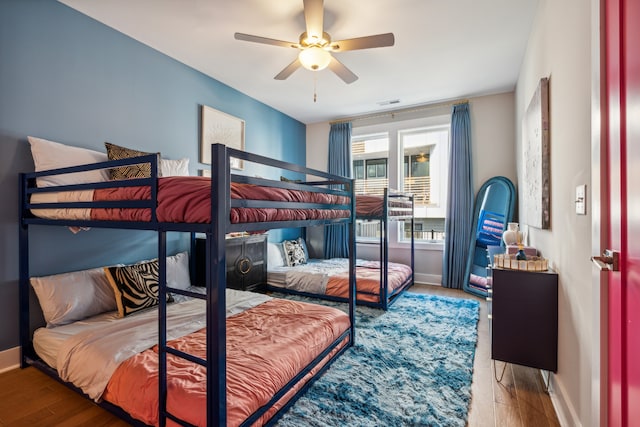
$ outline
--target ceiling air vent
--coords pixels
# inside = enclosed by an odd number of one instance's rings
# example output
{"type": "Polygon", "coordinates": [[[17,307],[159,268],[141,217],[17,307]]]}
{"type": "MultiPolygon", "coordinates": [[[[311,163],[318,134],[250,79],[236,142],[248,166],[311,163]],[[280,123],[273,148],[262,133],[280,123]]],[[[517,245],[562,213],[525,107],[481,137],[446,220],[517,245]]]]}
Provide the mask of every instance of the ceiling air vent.
{"type": "Polygon", "coordinates": [[[396,100],[390,100],[377,102],[377,103],[379,106],[383,106],[392,105],[400,103],[400,100],[398,99],[394,99],[396,100]]]}

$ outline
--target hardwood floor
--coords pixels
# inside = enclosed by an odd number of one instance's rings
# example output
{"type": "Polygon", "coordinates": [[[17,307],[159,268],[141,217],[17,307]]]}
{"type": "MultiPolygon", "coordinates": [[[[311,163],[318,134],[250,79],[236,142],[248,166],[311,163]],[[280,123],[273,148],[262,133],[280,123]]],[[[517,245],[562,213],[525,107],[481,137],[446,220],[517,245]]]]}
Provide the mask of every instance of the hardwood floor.
{"type": "MultiPolygon", "coordinates": [[[[412,291],[464,298],[472,298],[481,301],[480,321],[478,327],[478,343],[475,356],[472,389],[472,399],[468,422],[468,427],[501,426],[516,427],[533,426],[537,427],[552,426],[560,426],[549,397],[543,390],[543,382],[538,370],[516,365],[507,364],[501,383],[495,380],[490,353],[489,325],[486,302],[461,291],[446,289],[437,286],[415,285],[412,291]]],[[[62,426],[66,427],[87,426],[95,427],[108,426],[121,427],[127,424],[34,368],[29,368],[22,370],[15,370],[0,374],[0,426],[62,426]]],[[[503,366],[503,362],[495,362],[500,375],[503,366]]]]}
{"type": "Polygon", "coordinates": [[[57,426],[72,427],[86,426],[97,427],[123,427],[129,425],[51,378],[33,367],[22,370],[13,370],[0,375],[0,426],[41,427],[57,426]]]}

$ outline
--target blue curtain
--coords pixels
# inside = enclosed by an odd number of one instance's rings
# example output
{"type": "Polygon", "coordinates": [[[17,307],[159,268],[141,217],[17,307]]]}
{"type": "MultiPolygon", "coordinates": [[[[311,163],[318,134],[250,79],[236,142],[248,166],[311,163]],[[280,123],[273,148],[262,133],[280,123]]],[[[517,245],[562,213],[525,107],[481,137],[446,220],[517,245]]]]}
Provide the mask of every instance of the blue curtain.
{"type": "MultiPolygon", "coordinates": [[[[336,123],[331,125],[329,137],[328,160],[328,172],[334,174],[346,177],[351,177],[352,160],[351,159],[351,137],[352,125],[349,121],[345,123],[336,123]]],[[[348,236],[348,225],[332,225],[325,227],[324,234],[324,254],[325,258],[341,258],[348,257],[349,253],[348,236]]]]}
{"type": "Polygon", "coordinates": [[[465,278],[466,266],[469,255],[469,244],[472,233],[473,217],[473,203],[474,199],[472,165],[471,138],[471,132],[468,103],[453,106],[451,125],[451,142],[448,183],[448,196],[445,226],[445,241],[443,263],[442,286],[449,288],[462,289],[465,278]]]}

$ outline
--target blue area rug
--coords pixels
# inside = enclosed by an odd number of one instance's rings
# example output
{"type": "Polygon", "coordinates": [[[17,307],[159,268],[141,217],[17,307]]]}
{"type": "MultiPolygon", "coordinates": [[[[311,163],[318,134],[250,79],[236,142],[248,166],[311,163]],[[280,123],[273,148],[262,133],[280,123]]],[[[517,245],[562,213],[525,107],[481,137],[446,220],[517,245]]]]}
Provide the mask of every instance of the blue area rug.
{"type": "MultiPolygon", "coordinates": [[[[465,426],[471,397],[471,385],[476,344],[479,303],[474,300],[452,298],[405,292],[387,312],[371,308],[357,307],[356,344],[335,361],[330,367],[278,421],[276,425],[284,427],[329,426],[465,426]]],[[[344,304],[287,296],[281,296],[346,308],[344,304]]]]}

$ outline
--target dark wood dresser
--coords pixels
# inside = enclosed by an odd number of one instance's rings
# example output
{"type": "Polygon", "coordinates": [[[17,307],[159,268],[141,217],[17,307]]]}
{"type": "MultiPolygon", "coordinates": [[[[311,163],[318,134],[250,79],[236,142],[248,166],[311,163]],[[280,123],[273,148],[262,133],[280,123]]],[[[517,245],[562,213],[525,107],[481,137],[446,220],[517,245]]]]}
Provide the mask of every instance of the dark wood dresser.
{"type": "MultiPolygon", "coordinates": [[[[266,291],[267,273],[267,234],[258,234],[240,237],[226,238],[226,254],[227,288],[257,292],[262,292],[266,291]]],[[[205,239],[197,238],[196,243],[196,284],[200,286],[205,285],[205,239]]]]}
{"type": "Polygon", "coordinates": [[[557,372],[558,320],[558,274],[552,271],[535,272],[494,268],[492,272],[492,291],[490,295],[491,337],[491,345],[492,359],[541,369],[553,372],[557,372]]]}

